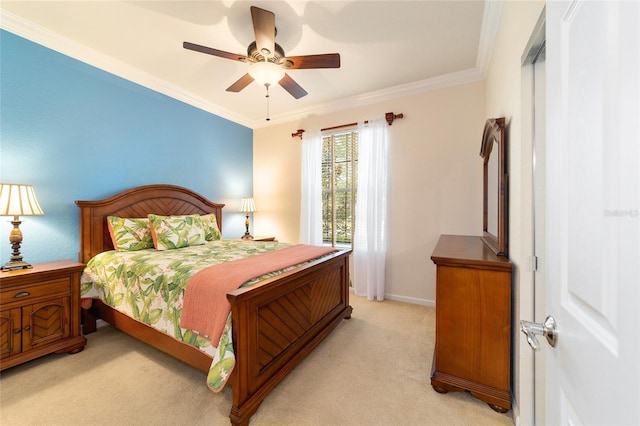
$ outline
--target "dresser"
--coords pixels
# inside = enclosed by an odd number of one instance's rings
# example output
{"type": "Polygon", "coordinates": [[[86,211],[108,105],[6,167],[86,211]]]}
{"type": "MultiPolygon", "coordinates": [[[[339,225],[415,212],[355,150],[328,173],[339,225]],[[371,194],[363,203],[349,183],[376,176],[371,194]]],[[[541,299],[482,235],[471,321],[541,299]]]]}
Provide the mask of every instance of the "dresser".
{"type": "Polygon", "coordinates": [[[4,272],[0,272],[0,371],[5,369],[53,352],[60,353],[77,353],[84,349],[86,341],[80,330],[80,277],[84,268],[84,264],[68,260],[34,264],[34,268],[4,272]]]}
{"type": "Polygon", "coordinates": [[[510,376],[511,356],[511,286],[512,264],[506,257],[496,255],[483,241],[481,237],[470,236],[442,235],[433,251],[431,258],[437,267],[436,288],[436,338],[430,383],[437,392],[466,391],[485,402],[498,412],[505,412],[511,408],[510,376]]]}

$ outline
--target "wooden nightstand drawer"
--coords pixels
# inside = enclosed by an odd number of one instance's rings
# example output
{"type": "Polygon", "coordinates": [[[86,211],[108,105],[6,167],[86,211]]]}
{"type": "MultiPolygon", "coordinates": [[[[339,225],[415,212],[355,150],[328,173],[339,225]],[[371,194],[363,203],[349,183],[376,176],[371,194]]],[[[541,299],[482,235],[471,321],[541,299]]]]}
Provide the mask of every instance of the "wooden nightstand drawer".
{"type": "Polygon", "coordinates": [[[70,294],[71,283],[69,277],[42,282],[32,285],[18,287],[8,290],[3,291],[0,295],[0,303],[4,306],[14,303],[22,303],[42,297],[49,297],[55,295],[66,295],[70,294]]]}

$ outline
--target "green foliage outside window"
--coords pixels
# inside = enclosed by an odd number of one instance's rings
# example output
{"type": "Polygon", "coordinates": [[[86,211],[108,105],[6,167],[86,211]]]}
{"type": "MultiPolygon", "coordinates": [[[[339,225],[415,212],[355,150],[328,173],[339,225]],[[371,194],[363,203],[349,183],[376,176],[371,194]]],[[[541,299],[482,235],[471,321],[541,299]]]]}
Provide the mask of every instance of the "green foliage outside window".
{"type": "Polygon", "coordinates": [[[355,225],[355,206],[357,182],[357,169],[358,135],[354,130],[325,136],[323,138],[322,179],[322,191],[323,201],[322,206],[323,240],[324,244],[339,245],[352,245],[355,225]]]}

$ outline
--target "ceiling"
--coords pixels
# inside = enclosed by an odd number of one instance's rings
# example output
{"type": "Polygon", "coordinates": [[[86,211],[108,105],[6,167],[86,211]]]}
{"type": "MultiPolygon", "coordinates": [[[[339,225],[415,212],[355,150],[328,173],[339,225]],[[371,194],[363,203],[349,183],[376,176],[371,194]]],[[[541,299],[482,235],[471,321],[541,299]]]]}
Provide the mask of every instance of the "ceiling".
{"type": "Polygon", "coordinates": [[[495,25],[500,13],[500,2],[446,0],[442,1],[231,1],[1,1],[0,27],[80,60],[248,127],[257,128],[319,114],[363,105],[481,79],[488,65],[495,36],[495,25]],[[310,94],[297,100],[278,85],[270,89],[268,122],[266,88],[254,82],[239,93],[226,92],[226,88],[247,72],[248,64],[212,56],[184,49],[181,44],[186,41],[244,55],[254,36],[250,11],[253,4],[276,14],[277,41],[288,56],[328,53],[341,53],[340,69],[295,69],[287,73],[310,94]]]}

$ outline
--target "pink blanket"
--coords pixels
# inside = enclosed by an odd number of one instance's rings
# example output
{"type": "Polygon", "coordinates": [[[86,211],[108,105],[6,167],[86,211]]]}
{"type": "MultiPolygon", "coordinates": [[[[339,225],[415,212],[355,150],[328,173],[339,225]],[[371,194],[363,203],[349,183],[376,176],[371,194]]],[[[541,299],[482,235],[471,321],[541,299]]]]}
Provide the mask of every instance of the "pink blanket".
{"type": "Polygon", "coordinates": [[[197,272],[189,279],[185,292],[183,308],[181,316],[181,326],[208,337],[216,345],[223,332],[231,307],[226,297],[227,293],[238,288],[247,281],[265,274],[299,264],[325,255],[334,251],[331,247],[312,246],[299,244],[274,251],[237,260],[214,265],[197,272]]]}

